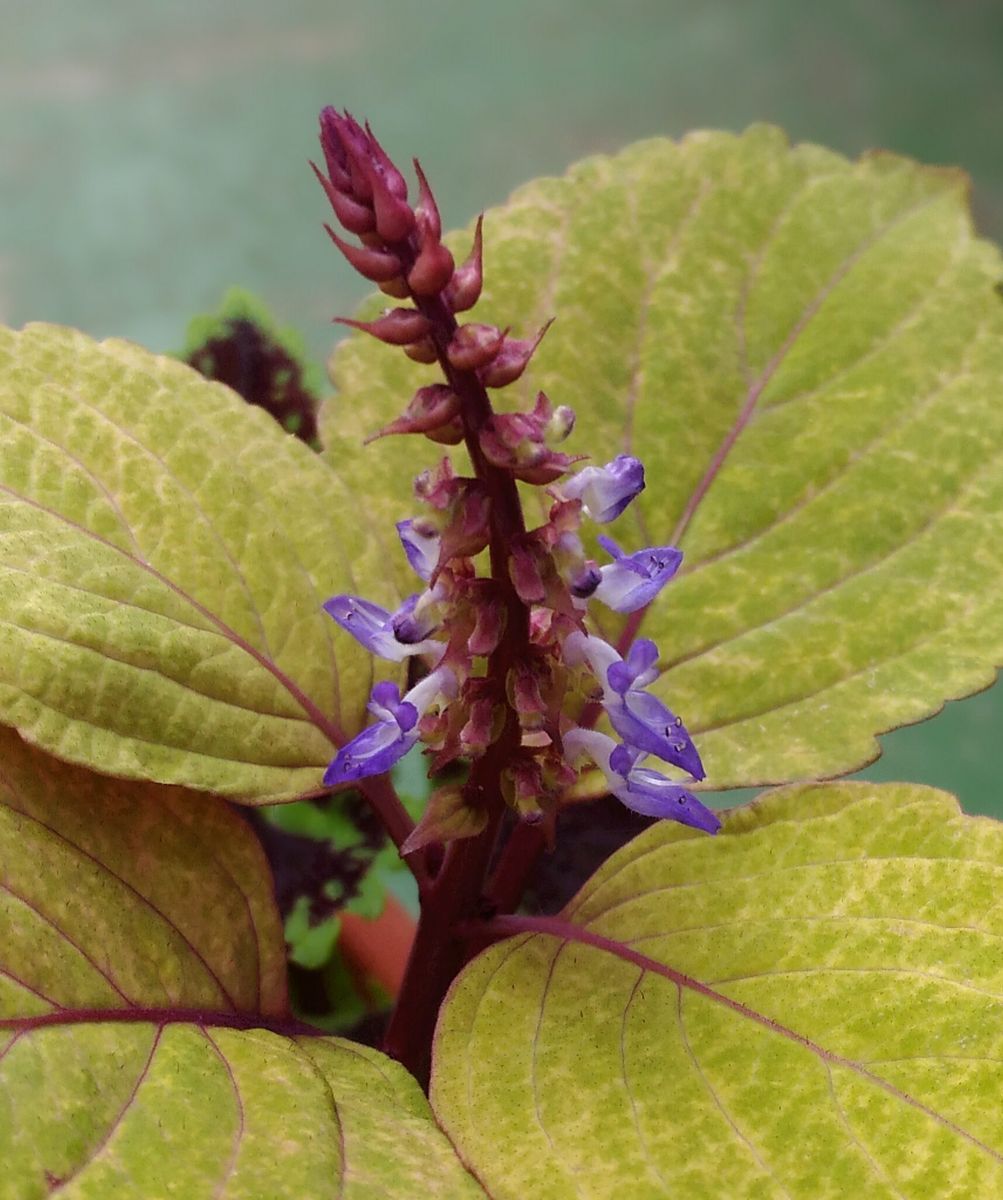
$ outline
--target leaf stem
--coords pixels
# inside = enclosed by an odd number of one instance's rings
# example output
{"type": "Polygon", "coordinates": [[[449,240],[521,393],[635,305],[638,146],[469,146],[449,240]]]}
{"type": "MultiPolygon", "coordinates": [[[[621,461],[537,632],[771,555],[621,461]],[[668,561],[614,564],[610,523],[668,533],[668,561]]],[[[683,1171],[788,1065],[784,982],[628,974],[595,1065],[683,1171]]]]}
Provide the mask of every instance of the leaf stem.
{"type": "Polygon", "coordinates": [[[46,1013],[25,1017],[0,1018],[0,1029],[10,1030],[20,1035],[39,1028],[63,1025],[107,1023],[147,1023],[159,1025],[178,1023],[234,1029],[263,1029],[285,1036],[327,1036],[324,1031],[292,1018],[270,1018],[261,1014],[226,1011],[222,1012],[188,1008],[129,1007],[120,1009],[100,1008],[60,1009],[46,1013]]]}

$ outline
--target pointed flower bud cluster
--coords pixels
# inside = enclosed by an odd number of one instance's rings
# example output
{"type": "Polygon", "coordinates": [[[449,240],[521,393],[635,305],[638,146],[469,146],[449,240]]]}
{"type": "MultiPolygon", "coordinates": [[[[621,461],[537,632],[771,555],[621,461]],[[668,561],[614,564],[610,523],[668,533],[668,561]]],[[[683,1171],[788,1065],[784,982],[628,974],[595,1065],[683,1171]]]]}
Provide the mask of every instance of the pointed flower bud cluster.
{"type": "Polygon", "coordinates": [[[422,362],[439,362],[445,381],[419,389],[401,415],[372,437],[417,433],[440,445],[465,443],[476,474],[459,476],[448,457],[418,475],[414,490],[426,509],[396,526],[403,552],[423,586],[392,612],[355,595],[337,595],[323,606],[340,627],[377,657],[396,662],[417,658],[426,675],[404,695],[394,683],[377,683],[368,706],[374,722],[338,751],[323,780],[334,787],[385,772],[415,745],[423,744],[433,774],[459,759],[471,764],[469,784],[443,787],[404,849],[476,834],[485,827],[486,783],[526,820],[539,820],[553,812],[588,760],[605,775],[611,792],[632,810],[716,832],[719,823],[684,784],[645,764],[652,757],[696,781],[705,777],[700,757],[681,719],[646,689],[658,678],[658,650],[650,640],[638,639],[624,655],[585,626],[587,604],[594,600],[622,614],[647,606],[677,571],[682,555],[671,545],[626,553],[609,537],[598,538],[610,561],[596,562],[586,553],[579,530],[583,516],[603,525],[616,519],[645,487],[642,463],[629,454],[570,473],[581,458],[555,449],[573,431],[574,413],[539,394],[530,412],[494,412],[486,390],[506,387],[521,376],[547,329],[525,340],[484,322],[458,323],[455,316],[476,304],[482,285],[483,231],[479,220],[471,254],[459,268],[442,242],[438,208],[418,164],[418,203],[409,206],[407,185],[369,129],[330,108],[321,113],[321,140],[327,172],[316,171],[339,223],[359,244],[328,231],[352,267],[404,304],[369,322],[348,322],[422,362]],[[527,530],[515,481],[547,489],[548,519],[527,530]],[[596,702],[604,709],[612,735],[582,724],[596,702]],[[492,573],[484,574],[476,558],[486,549],[492,573]]]}

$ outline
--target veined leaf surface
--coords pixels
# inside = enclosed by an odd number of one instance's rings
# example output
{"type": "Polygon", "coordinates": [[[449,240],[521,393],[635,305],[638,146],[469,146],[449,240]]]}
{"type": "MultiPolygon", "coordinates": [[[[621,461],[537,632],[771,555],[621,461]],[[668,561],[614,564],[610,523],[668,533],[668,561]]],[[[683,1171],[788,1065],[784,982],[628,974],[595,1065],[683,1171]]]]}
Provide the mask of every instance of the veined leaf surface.
{"type": "Polygon", "coordinates": [[[642,835],[603,865],[559,919],[512,918],[538,930],[495,945],[470,964],[447,997],[436,1038],[431,1101],[444,1127],[492,1196],[502,1200],[701,1198],[820,1200],[862,1196],[893,1200],[964,1200],[1003,1193],[1003,1118],[996,1100],[1003,1085],[1003,925],[996,900],[1003,875],[1003,829],[994,821],[964,817],[947,794],[909,785],[839,784],[785,788],[727,816],[722,834],[711,839],[665,821],[642,835]]]}
{"type": "Polygon", "coordinates": [[[304,1035],[286,1013],[284,945],[267,866],[254,835],[223,801],[203,795],[100,777],[30,749],[8,730],[0,733],[0,1063],[0,1198],[33,1200],[55,1194],[70,1200],[153,1200],[171,1195],[197,1200],[226,1196],[238,1200],[410,1199],[424,1193],[460,1198],[482,1195],[437,1127],[418,1086],[403,1069],[376,1052],[334,1039],[304,1035]]]}
{"type": "MultiPolygon", "coordinates": [[[[485,217],[485,292],[472,316],[528,333],[554,315],[557,319],[523,380],[500,396],[506,406],[528,407],[538,388],[575,409],[579,422],[566,448],[605,462],[619,452],[635,452],[647,464],[647,490],[610,532],[630,548],[675,542],[686,552],[682,572],[650,608],[640,628],[662,648],[663,676],[653,688],[687,720],[708,769],[708,786],[737,786],[843,773],[877,756],[875,736],[991,683],[1003,653],[1003,306],[993,288],[1003,272],[998,252],[972,235],[964,176],[881,154],[854,163],[813,145],[788,146],[779,131],[759,126],[738,137],[715,133],[641,143],[612,158],[586,159],[564,177],[531,183],[485,217]]],[[[407,494],[420,442],[390,437],[347,459],[347,450],[402,409],[413,389],[434,373],[358,335],[339,346],[332,367],[339,393],[324,410],[324,438],[357,487],[373,476],[397,481],[380,503],[388,525],[414,507],[407,494]]],[[[623,633],[619,620],[597,610],[604,633],[623,633]]]]}
{"type": "Polygon", "coordinates": [[[354,572],[373,578],[378,551],[367,540],[363,506],[327,467],[263,414],[179,363],[118,341],[99,344],[70,330],[34,325],[21,333],[0,330],[0,719],[55,755],[113,775],[191,786],[257,802],[290,797],[316,787],[335,743],[357,731],[370,684],[370,658],[320,610],[328,594],[353,587],[354,572]]]}

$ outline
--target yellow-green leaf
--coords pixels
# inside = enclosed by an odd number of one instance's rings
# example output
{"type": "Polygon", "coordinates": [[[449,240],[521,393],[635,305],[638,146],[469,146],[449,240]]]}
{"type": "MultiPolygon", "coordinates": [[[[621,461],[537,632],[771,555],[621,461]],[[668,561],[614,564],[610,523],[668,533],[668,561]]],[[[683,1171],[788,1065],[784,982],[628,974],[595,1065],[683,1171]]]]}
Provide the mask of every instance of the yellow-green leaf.
{"type": "Polygon", "coordinates": [[[413,1078],[377,1052],[334,1040],[299,1035],[286,1010],[284,945],[267,866],[253,833],[221,799],[102,777],[31,750],[5,729],[0,740],[0,1199],[33,1200],[55,1193],[67,1200],[156,1200],[160,1197],[248,1200],[408,1200],[424,1193],[465,1199],[483,1194],[458,1161],[413,1078]]]}
{"type": "MultiPolygon", "coordinates": [[[[485,219],[486,292],[472,317],[530,332],[552,316],[557,318],[525,378],[500,398],[527,407],[539,387],[579,414],[568,448],[605,462],[617,452],[634,451],[647,465],[648,490],[610,531],[629,548],[676,541],[686,553],[682,571],[648,613],[641,630],[661,646],[664,674],[654,688],[693,730],[713,787],[783,781],[852,770],[878,754],[875,734],[929,715],[945,701],[989,685],[1003,654],[1003,306],[993,287],[1003,273],[998,251],[972,235],[964,176],[876,154],[855,163],[813,145],[790,147],[778,131],[758,126],[739,137],[715,133],[640,143],[615,157],[586,159],[563,178],[531,182],[485,219]]],[[[397,481],[381,502],[387,521],[410,512],[409,479],[437,450],[414,439],[385,439],[357,454],[363,435],[383,425],[431,373],[383,346],[356,336],[339,346],[332,369],[339,392],[323,413],[324,438],[357,487],[373,476],[397,481]]],[[[621,628],[609,614],[597,614],[610,636],[621,628]]]]}
{"type": "Polygon", "coordinates": [[[497,1200],[699,1198],[956,1200],[1003,1195],[1003,1118],[998,1101],[1003,1079],[1003,922],[997,901],[1003,877],[1003,827],[986,819],[967,818],[947,794],[911,785],[837,784],[785,788],[730,814],[716,839],[661,822],[607,861],[559,919],[536,918],[536,928],[482,952],[453,986],[437,1030],[432,1096],[435,1112],[462,1155],[497,1200]]]}
{"type": "Polygon", "coordinates": [[[9,729],[0,729],[0,1017],[37,1017],[70,1009],[183,1008],[276,1015],[286,1011],[284,942],[267,863],[251,828],[221,800],[177,789],[109,779],[59,761],[27,746],[9,729]]]}
{"type": "Polygon", "coordinates": [[[331,592],[354,589],[354,571],[372,575],[379,551],[367,541],[364,504],[316,456],[223,386],[208,383],[188,367],[122,342],[97,343],[74,331],[32,325],[21,333],[0,330],[0,719],[59,757],[111,774],[195,787],[257,802],[290,797],[318,786],[334,743],[358,730],[370,684],[370,658],[320,610],[331,592]]]}

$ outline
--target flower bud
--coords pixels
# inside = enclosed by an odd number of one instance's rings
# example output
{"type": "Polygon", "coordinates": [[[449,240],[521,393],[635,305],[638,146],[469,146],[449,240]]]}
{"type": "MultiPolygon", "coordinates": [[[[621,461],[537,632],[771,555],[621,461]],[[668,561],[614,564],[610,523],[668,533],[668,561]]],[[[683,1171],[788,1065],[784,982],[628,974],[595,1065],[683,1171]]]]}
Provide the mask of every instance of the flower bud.
{"type": "Polygon", "coordinates": [[[419,184],[419,201],[414,210],[418,234],[423,244],[427,242],[438,243],[441,237],[441,220],[438,208],[424,173],[417,159],[413,159],[413,165],[419,184]]]}
{"type": "Polygon", "coordinates": [[[339,222],[349,232],[357,234],[367,233],[375,229],[375,219],[372,211],[338,189],[323,175],[314,162],[310,161],[310,165],[324,190],[339,222]]]}
{"type": "Polygon", "coordinates": [[[420,296],[438,295],[452,277],[454,266],[453,257],[448,248],[440,243],[427,241],[421,249],[407,278],[408,285],[414,294],[420,296]]]}
{"type": "MultiPolygon", "coordinates": [[[[570,456],[551,450],[545,443],[553,427],[555,415],[545,394],[540,391],[532,413],[495,413],[485,422],[479,433],[480,444],[486,458],[494,465],[510,471],[517,478],[530,484],[545,485],[555,481],[583,456],[570,456]]],[[[561,414],[569,414],[572,424],[575,417],[571,409],[563,409],[561,414]]],[[[563,415],[558,426],[559,433],[569,418],[563,415]]]]}
{"type": "Polygon", "coordinates": [[[568,583],[569,589],[575,598],[584,600],[593,595],[602,580],[601,572],[595,563],[591,560],[587,560],[571,573],[568,583]]]}
{"type": "MultiPolygon", "coordinates": [[[[547,423],[544,432],[544,440],[551,444],[559,443],[565,440],[574,429],[576,415],[573,409],[565,405],[561,405],[554,409],[547,423]]],[[[538,395],[537,405],[542,401],[547,399],[541,391],[538,395]]]]}
{"type": "Polygon", "coordinates": [[[344,120],[333,107],[327,106],[320,112],[320,140],[331,183],[337,190],[347,190],[350,186],[350,179],[347,155],[339,127],[344,120]]]}
{"type": "Polygon", "coordinates": [[[383,173],[374,166],[370,165],[369,170],[376,230],[380,237],[391,244],[405,239],[414,227],[414,215],[407,203],[392,192],[383,173]]]}
{"type": "Polygon", "coordinates": [[[491,362],[499,353],[502,348],[507,331],[500,331],[496,326],[477,323],[470,323],[460,327],[453,336],[447,348],[447,357],[451,365],[458,370],[474,370],[491,362]]]}
{"type": "Polygon", "coordinates": [[[369,153],[369,142],[366,134],[350,114],[339,114],[332,108],[326,108],[321,115],[321,142],[332,183],[340,190],[362,202],[368,201],[372,194],[366,171],[369,153]]]}
{"type": "Polygon", "coordinates": [[[392,280],[401,275],[402,267],[400,259],[394,254],[381,250],[365,247],[353,246],[342,239],[325,223],[324,228],[331,239],[352,267],[365,278],[377,283],[392,280]]]}
{"type": "Polygon", "coordinates": [[[461,266],[455,271],[452,279],[445,290],[444,299],[454,313],[468,310],[476,304],[481,292],[483,279],[483,251],[482,236],[483,216],[477,220],[471,253],[461,266]]]}
{"type": "Polygon", "coordinates": [[[464,439],[465,433],[462,419],[459,415],[450,422],[436,429],[428,431],[425,435],[429,440],[442,445],[457,445],[464,439]]]}
{"type": "Polygon", "coordinates": [[[381,292],[396,299],[408,299],[411,294],[403,275],[390,280],[379,282],[377,286],[381,292]]]}
{"type": "Polygon", "coordinates": [[[368,139],[371,160],[381,176],[385,186],[393,197],[406,201],[408,192],[406,180],[382,147],[367,121],[365,125],[365,133],[368,139]]]}
{"type": "Polygon", "coordinates": [[[430,519],[407,519],[397,523],[396,528],[409,564],[416,573],[427,582],[431,577],[439,561],[441,544],[438,530],[430,519]]]}
{"type": "Polygon", "coordinates": [[[404,352],[411,360],[424,364],[431,364],[437,361],[438,353],[434,341],[429,337],[424,337],[404,347],[404,352]]]}
{"type": "Polygon", "coordinates": [[[413,309],[397,308],[389,311],[370,323],[347,318],[335,318],[336,322],[368,333],[380,340],[392,345],[407,345],[426,335],[430,328],[430,324],[424,316],[413,309]]]}
{"type": "Polygon", "coordinates": [[[498,353],[480,373],[480,377],[485,386],[493,388],[504,387],[518,379],[522,374],[543,337],[552,323],[552,319],[544,325],[534,339],[529,340],[511,339],[507,340],[498,353]]]}
{"type": "Polygon", "coordinates": [[[433,384],[417,390],[402,415],[376,433],[365,439],[365,444],[391,434],[429,433],[453,422],[460,412],[460,400],[447,385],[433,384]]]}

